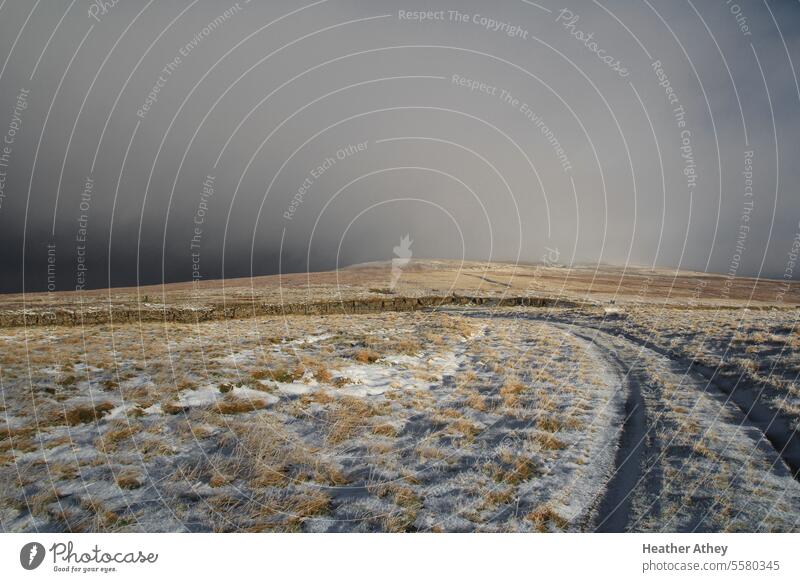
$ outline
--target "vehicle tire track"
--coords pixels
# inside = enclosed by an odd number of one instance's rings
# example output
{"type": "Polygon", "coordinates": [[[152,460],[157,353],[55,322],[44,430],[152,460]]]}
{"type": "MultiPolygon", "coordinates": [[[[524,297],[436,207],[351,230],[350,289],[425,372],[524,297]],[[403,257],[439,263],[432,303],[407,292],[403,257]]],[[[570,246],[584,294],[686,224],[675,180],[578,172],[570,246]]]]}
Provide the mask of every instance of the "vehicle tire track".
{"type": "Polygon", "coordinates": [[[737,515],[749,527],[784,530],[796,528],[786,512],[800,497],[795,471],[775,442],[725,388],[699,371],[670,356],[629,338],[571,325],[555,324],[576,336],[592,343],[619,378],[626,395],[624,420],[613,472],[601,497],[596,503],[591,522],[597,532],[614,532],[658,529],[684,531],[719,531],[730,526],[723,510],[727,504],[746,508],[737,515]]]}
{"type": "Polygon", "coordinates": [[[640,479],[648,432],[645,405],[640,379],[631,366],[595,334],[589,334],[572,329],[568,326],[557,326],[590,343],[601,353],[609,368],[617,377],[626,395],[624,399],[623,424],[615,457],[613,471],[602,495],[598,499],[591,514],[592,530],[599,532],[624,532],[629,522],[632,510],[633,492],[640,479]]]}
{"type": "MultiPolygon", "coordinates": [[[[695,360],[676,356],[671,351],[626,333],[621,332],[615,336],[594,326],[587,325],[582,327],[594,330],[598,333],[626,340],[644,350],[648,350],[668,359],[675,365],[681,367],[686,375],[698,378],[728,398],[748,420],[760,430],[771,444],[775,451],[788,466],[794,479],[800,482],[800,434],[792,429],[790,420],[759,400],[761,390],[741,376],[737,378],[727,378],[722,376],[719,368],[707,366],[695,360]]],[[[568,329],[574,326],[567,325],[568,329]]]]}

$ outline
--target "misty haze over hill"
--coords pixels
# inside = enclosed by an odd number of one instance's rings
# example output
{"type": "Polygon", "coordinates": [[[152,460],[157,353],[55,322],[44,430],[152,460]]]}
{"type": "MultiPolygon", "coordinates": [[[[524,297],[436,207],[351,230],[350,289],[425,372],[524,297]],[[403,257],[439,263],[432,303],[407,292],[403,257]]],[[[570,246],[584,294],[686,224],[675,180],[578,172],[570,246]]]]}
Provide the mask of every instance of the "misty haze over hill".
{"type": "Polygon", "coordinates": [[[329,269],[362,262],[391,260],[406,235],[410,256],[503,261],[656,265],[729,274],[794,279],[800,216],[797,188],[800,91],[794,66],[800,63],[797,3],[604,2],[600,4],[507,1],[442,3],[368,1],[270,2],[123,2],[103,8],[85,1],[56,7],[11,0],[0,7],[0,178],[0,291],[101,287],[329,269]]]}

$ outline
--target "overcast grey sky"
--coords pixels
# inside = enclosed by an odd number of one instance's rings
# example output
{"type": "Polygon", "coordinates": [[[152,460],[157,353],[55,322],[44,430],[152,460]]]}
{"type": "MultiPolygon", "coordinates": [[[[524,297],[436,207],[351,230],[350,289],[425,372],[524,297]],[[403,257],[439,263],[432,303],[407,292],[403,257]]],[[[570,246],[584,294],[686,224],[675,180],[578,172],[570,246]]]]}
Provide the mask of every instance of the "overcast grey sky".
{"type": "Polygon", "coordinates": [[[714,1],[490,2],[287,1],[239,2],[121,0],[114,2],[6,0],[0,12],[0,228],[2,290],[30,290],[118,285],[326,269],[359,262],[390,259],[403,234],[411,235],[413,256],[535,262],[556,249],[560,262],[656,265],[743,275],[792,276],[790,258],[800,221],[798,44],[799,2],[714,1]]]}

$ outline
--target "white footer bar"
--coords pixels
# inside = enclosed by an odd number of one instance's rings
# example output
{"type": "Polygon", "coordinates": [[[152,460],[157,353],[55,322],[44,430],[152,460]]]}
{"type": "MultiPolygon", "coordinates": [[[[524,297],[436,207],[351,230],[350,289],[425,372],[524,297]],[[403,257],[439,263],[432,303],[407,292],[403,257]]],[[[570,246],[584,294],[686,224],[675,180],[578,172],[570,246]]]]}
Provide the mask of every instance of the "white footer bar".
{"type": "Polygon", "coordinates": [[[630,580],[774,580],[799,579],[798,558],[800,537],[796,534],[356,534],[4,534],[0,536],[0,571],[7,580],[93,579],[142,581],[154,576],[160,581],[170,576],[193,582],[256,579],[367,582],[423,580],[590,580],[599,579],[630,580]]]}

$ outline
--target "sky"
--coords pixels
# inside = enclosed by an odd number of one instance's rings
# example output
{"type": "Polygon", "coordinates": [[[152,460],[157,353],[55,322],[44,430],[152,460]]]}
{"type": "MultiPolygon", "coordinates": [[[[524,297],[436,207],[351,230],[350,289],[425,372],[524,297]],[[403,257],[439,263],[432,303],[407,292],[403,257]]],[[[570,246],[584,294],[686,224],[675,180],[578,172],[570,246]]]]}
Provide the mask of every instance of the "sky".
{"type": "Polygon", "coordinates": [[[400,257],[653,266],[738,275],[797,279],[796,255],[800,242],[800,170],[799,3],[786,1],[531,2],[526,0],[431,2],[345,0],[241,2],[119,0],[115,2],[5,0],[0,13],[0,292],[82,289],[331,269],[400,257]]]}

